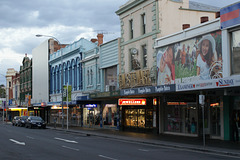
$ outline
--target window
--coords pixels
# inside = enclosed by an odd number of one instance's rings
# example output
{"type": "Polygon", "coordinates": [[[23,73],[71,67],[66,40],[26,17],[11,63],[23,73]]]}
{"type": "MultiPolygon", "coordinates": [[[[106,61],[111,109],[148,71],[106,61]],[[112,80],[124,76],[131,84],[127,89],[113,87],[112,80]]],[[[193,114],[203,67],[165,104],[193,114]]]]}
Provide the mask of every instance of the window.
{"type": "Polygon", "coordinates": [[[87,73],[88,83],[86,84],[90,85],[90,74],[88,69],[87,73]]]}
{"type": "Polygon", "coordinates": [[[142,46],[143,60],[143,68],[147,67],[147,49],[146,45],[144,45],[142,46]]]}
{"type": "Polygon", "coordinates": [[[11,88],[11,82],[9,82],[9,88],[11,88]]]}
{"type": "Polygon", "coordinates": [[[232,32],[231,47],[231,54],[232,52],[231,59],[231,73],[234,74],[239,74],[240,72],[240,30],[232,32]]]}
{"type": "Polygon", "coordinates": [[[130,27],[130,39],[133,39],[133,20],[131,20],[129,21],[130,27]]]}
{"type": "Polygon", "coordinates": [[[100,74],[100,68],[98,68],[98,84],[100,84],[101,75],[100,74]]]}
{"type": "Polygon", "coordinates": [[[93,72],[91,68],[90,74],[91,78],[90,76],[90,83],[92,86],[93,82],[93,72]]]}
{"type": "Polygon", "coordinates": [[[145,34],[146,32],[146,18],[145,14],[143,14],[141,15],[142,23],[142,34],[145,34]]]}

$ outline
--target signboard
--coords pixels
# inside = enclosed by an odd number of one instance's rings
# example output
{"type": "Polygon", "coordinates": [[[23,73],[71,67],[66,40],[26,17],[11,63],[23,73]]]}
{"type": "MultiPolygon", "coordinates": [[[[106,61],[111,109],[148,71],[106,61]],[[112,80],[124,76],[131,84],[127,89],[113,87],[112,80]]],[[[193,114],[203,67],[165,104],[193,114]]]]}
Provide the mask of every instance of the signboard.
{"type": "Polygon", "coordinates": [[[204,105],[205,103],[205,95],[199,95],[199,104],[204,105]]]}
{"type": "Polygon", "coordinates": [[[176,91],[175,86],[175,84],[171,84],[169,85],[154,86],[146,87],[132,88],[128,89],[124,89],[120,90],[120,95],[135,95],[148,94],[159,93],[174,92],[176,91]]]}
{"type": "Polygon", "coordinates": [[[72,86],[70,85],[64,85],[63,90],[64,90],[63,93],[64,91],[63,96],[63,101],[67,101],[67,93],[68,95],[68,101],[71,101],[71,96],[72,86]]]}
{"type": "Polygon", "coordinates": [[[221,30],[213,32],[207,34],[198,36],[184,41],[179,42],[163,47],[157,48],[157,85],[161,85],[181,83],[189,83],[196,82],[200,80],[218,79],[223,77],[222,51],[222,43],[221,30]],[[203,48],[206,42],[209,46],[205,55],[203,48]]]}
{"type": "Polygon", "coordinates": [[[221,26],[222,29],[230,27],[235,25],[240,24],[240,3],[235,3],[235,4],[225,7],[220,10],[220,14],[221,26]]]}
{"type": "Polygon", "coordinates": [[[182,91],[199,90],[207,89],[216,88],[233,87],[240,86],[240,76],[238,75],[234,75],[236,76],[225,77],[227,78],[214,79],[206,81],[201,81],[194,83],[182,83],[176,84],[176,91],[182,91]]]}
{"type": "Polygon", "coordinates": [[[84,106],[87,108],[96,108],[97,106],[97,104],[88,104],[84,106]]]}
{"type": "Polygon", "coordinates": [[[118,102],[119,105],[146,105],[146,99],[119,99],[118,102]]]}

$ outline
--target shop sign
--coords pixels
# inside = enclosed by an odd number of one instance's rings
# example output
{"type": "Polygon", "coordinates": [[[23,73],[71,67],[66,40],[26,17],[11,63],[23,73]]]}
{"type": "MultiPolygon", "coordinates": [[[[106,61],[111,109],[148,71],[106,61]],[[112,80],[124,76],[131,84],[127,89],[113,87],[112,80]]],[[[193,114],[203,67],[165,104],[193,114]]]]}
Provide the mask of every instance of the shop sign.
{"type": "Polygon", "coordinates": [[[118,89],[117,91],[103,92],[93,93],[89,94],[89,97],[92,99],[93,98],[108,97],[119,96],[120,95],[120,91],[118,89]]]}
{"type": "Polygon", "coordinates": [[[174,92],[175,90],[175,84],[170,84],[172,85],[164,85],[158,86],[142,87],[136,88],[126,89],[122,89],[120,92],[121,95],[137,95],[146,94],[159,93],[170,92],[174,92]]]}
{"type": "Polygon", "coordinates": [[[240,3],[237,3],[232,5],[221,9],[220,11],[221,27],[222,29],[230,27],[236,25],[240,23],[240,18],[239,14],[240,10],[239,11],[240,7],[240,3]]]}
{"type": "Polygon", "coordinates": [[[146,105],[146,99],[119,99],[118,102],[119,105],[146,105]]]}
{"type": "Polygon", "coordinates": [[[80,101],[81,100],[89,100],[89,97],[87,96],[78,96],[77,95],[76,100],[80,101]]]}
{"type": "Polygon", "coordinates": [[[122,74],[119,75],[119,88],[121,89],[125,88],[129,88],[141,86],[147,86],[151,85],[150,72],[150,70],[148,69],[144,70],[138,70],[134,72],[122,74]]]}
{"type": "Polygon", "coordinates": [[[157,86],[154,87],[154,92],[157,93],[170,92],[174,92],[175,90],[175,85],[173,84],[169,85],[165,85],[157,86]]]}
{"type": "Polygon", "coordinates": [[[233,86],[234,86],[234,80],[232,79],[219,79],[217,83],[216,81],[216,86],[220,87],[233,86]]]}
{"type": "Polygon", "coordinates": [[[212,88],[216,88],[216,84],[215,84],[217,80],[215,79],[213,80],[205,81],[201,81],[194,83],[184,83],[176,84],[176,91],[182,91],[195,90],[208,89],[212,88]]]}
{"type": "Polygon", "coordinates": [[[41,105],[42,107],[46,107],[46,103],[44,102],[42,102],[41,105]]]}
{"type": "Polygon", "coordinates": [[[97,104],[88,104],[84,106],[87,108],[96,108],[97,106],[97,104]]]}

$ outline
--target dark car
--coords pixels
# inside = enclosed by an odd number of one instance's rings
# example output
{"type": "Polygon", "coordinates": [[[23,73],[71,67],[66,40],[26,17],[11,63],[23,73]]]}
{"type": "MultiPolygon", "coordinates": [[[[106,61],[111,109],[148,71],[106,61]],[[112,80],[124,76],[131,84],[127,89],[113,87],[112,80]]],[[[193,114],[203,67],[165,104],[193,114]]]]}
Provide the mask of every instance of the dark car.
{"type": "Polygon", "coordinates": [[[24,127],[26,123],[26,121],[28,117],[29,116],[21,116],[19,120],[18,121],[17,126],[24,127]]]}
{"type": "Polygon", "coordinates": [[[38,116],[29,116],[26,121],[25,127],[28,128],[28,127],[31,128],[46,128],[46,124],[42,118],[38,116]]]}
{"type": "Polygon", "coordinates": [[[18,124],[18,120],[21,118],[18,116],[14,116],[13,120],[12,121],[12,125],[15,126],[18,124]]]}

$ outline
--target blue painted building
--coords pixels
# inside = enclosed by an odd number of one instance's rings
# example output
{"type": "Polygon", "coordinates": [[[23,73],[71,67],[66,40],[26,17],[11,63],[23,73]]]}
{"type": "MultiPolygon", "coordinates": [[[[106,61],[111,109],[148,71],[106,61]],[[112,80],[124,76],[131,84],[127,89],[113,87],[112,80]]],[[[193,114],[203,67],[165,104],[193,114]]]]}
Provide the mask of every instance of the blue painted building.
{"type": "MultiPolygon", "coordinates": [[[[85,73],[85,70],[83,70],[82,60],[85,58],[86,53],[91,52],[97,48],[97,43],[81,38],[81,39],[57,51],[50,55],[49,65],[50,71],[50,78],[49,82],[50,94],[50,102],[57,104],[51,106],[50,112],[51,116],[50,123],[55,119],[57,120],[57,123],[61,123],[61,114],[62,89],[61,76],[63,75],[63,85],[67,85],[67,83],[72,86],[72,92],[69,111],[69,123],[79,125],[79,117],[81,117],[81,112],[80,107],[76,106],[76,98],[79,96],[86,96],[88,95],[83,93],[86,88],[85,83],[86,78],[84,77],[85,73]],[[62,66],[63,68],[63,73],[62,72],[62,66]]],[[[64,108],[64,114],[66,112],[66,108],[64,108]]]]}

